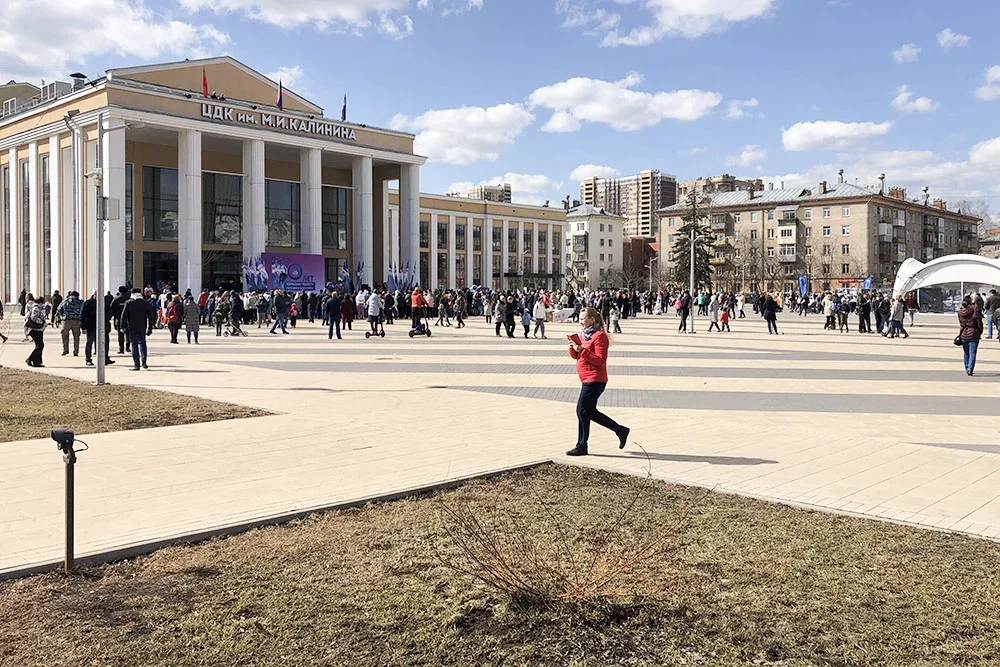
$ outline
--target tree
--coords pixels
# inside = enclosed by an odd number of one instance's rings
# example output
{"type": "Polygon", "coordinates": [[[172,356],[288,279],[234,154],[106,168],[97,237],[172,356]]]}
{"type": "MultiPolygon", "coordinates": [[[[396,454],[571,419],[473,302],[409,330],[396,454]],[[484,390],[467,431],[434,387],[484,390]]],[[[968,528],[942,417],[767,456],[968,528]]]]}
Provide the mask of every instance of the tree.
{"type": "Polygon", "coordinates": [[[696,236],[703,236],[704,240],[696,242],[694,255],[695,271],[695,288],[711,285],[712,267],[708,260],[710,256],[708,243],[710,232],[705,222],[709,214],[708,206],[712,201],[706,197],[701,197],[697,192],[691,192],[686,199],[687,210],[682,218],[684,225],[677,230],[675,242],[672,247],[675,268],[674,279],[682,285],[688,285],[690,278],[691,246],[692,233],[696,236]]]}
{"type": "Polygon", "coordinates": [[[636,289],[646,285],[649,281],[649,275],[648,270],[645,266],[637,265],[633,260],[631,253],[624,258],[621,272],[623,285],[627,288],[632,289],[636,289]]]}
{"type": "Polygon", "coordinates": [[[954,207],[964,215],[981,218],[981,222],[978,225],[978,236],[981,242],[985,237],[985,230],[995,227],[993,221],[988,203],[984,200],[980,199],[976,200],[965,199],[958,201],[954,207]]]}
{"type": "Polygon", "coordinates": [[[748,234],[744,234],[740,239],[734,243],[734,257],[735,271],[742,290],[753,289],[758,289],[761,275],[760,271],[761,267],[760,248],[759,242],[751,239],[748,234]]]}

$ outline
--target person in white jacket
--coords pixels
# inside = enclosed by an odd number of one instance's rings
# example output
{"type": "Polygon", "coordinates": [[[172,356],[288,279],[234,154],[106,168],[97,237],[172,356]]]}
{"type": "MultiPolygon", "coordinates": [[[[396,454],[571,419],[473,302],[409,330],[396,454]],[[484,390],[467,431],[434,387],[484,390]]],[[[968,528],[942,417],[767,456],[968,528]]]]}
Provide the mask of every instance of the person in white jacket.
{"type": "Polygon", "coordinates": [[[382,296],[377,292],[372,292],[366,303],[366,310],[372,334],[377,334],[378,330],[378,326],[383,310],[382,296]]]}
{"type": "Polygon", "coordinates": [[[540,329],[543,339],[548,338],[545,334],[545,323],[547,312],[545,305],[542,299],[540,298],[536,300],[533,310],[533,317],[535,321],[535,325],[533,337],[537,338],[540,329]]]}

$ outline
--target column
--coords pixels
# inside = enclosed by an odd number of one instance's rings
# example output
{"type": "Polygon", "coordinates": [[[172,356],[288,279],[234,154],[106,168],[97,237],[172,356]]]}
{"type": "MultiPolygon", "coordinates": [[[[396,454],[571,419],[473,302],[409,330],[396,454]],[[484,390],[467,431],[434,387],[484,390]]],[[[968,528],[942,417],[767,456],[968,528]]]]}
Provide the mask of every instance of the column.
{"type": "Polygon", "coordinates": [[[502,222],[501,250],[500,284],[501,288],[506,288],[508,284],[508,279],[504,276],[508,272],[509,264],[509,221],[505,219],[502,222]]]}
{"type": "Polygon", "coordinates": [[[300,177],[301,185],[300,189],[302,220],[302,253],[306,254],[321,255],[323,250],[322,235],[322,154],[320,149],[305,149],[300,152],[300,177]]]}
{"type": "Polygon", "coordinates": [[[200,131],[180,131],[178,136],[178,286],[180,290],[190,289],[196,297],[202,290],[202,139],[200,131]]]}
{"type": "MultiPolygon", "coordinates": [[[[117,288],[126,284],[127,280],[125,273],[125,226],[124,215],[125,193],[125,127],[121,119],[110,119],[104,133],[102,151],[102,196],[117,201],[117,214],[114,219],[106,221],[104,228],[104,286],[106,291],[117,292],[117,288]]],[[[201,193],[200,186],[200,162],[199,160],[198,207],[198,239],[201,239],[200,210],[201,193]]],[[[200,252],[197,264],[200,285],[200,252]]],[[[179,275],[184,279],[183,269],[179,275]]]]}
{"type": "Polygon", "coordinates": [[[420,274],[420,262],[419,225],[420,211],[419,188],[419,165],[401,165],[400,170],[400,225],[402,229],[401,246],[403,253],[400,260],[410,266],[414,284],[421,284],[423,278],[420,274]]]}
{"type": "Polygon", "coordinates": [[[517,224],[517,240],[516,245],[517,249],[516,270],[519,275],[519,282],[523,288],[527,266],[524,263],[524,257],[526,250],[524,246],[524,222],[520,220],[517,224]]]}
{"type": "Polygon", "coordinates": [[[388,185],[385,180],[378,180],[376,187],[376,192],[382,203],[382,228],[383,232],[382,237],[382,275],[376,277],[378,282],[387,281],[389,269],[392,264],[393,247],[396,243],[396,237],[393,233],[392,226],[393,211],[389,208],[388,185]]]}
{"type": "Polygon", "coordinates": [[[400,223],[400,210],[399,207],[390,211],[390,235],[392,240],[390,261],[393,267],[399,267],[400,263],[400,259],[403,253],[402,250],[403,239],[401,235],[402,231],[400,223]]]}
{"type": "Polygon", "coordinates": [[[448,285],[449,289],[453,289],[457,287],[456,265],[456,255],[457,251],[456,244],[456,216],[449,216],[448,231],[448,285]]]}
{"type": "MultiPolygon", "coordinates": [[[[359,262],[363,263],[363,273],[355,277],[360,284],[372,285],[373,256],[373,187],[372,158],[367,155],[353,158],[352,170],[354,193],[353,230],[358,234],[353,241],[355,266],[359,262]]],[[[356,271],[356,266],[351,268],[356,271]]]]}
{"type": "Polygon", "coordinates": [[[538,273],[542,259],[541,255],[542,249],[539,244],[540,234],[542,226],[536,222],[533,224],[532,237],[532,249],[533,253],[532,258],[532,273],[538,273]]]}
{"type": "Polygon", "coordinates": [[[265,204],[265,144],[263,140],[255,139],[244,139],[242,155],[243,163],[243,216],[242,233],[244,258],[257,259],[264,252],[266,245],[265,204]]]}
{"type": "Polygon", "coordinates": [[[9,275],[9,279],[12,301],[16,301],[24,287],[22,286],[21,255],[22,239],[19,221],[20,215],[19,203],[20,199],[20,166],[17,159],[17,147],[8,150],[9,184],[9,199],[4,203],[8,208],[10,231],[10,264],[7,268],[9,275]]]}
{"type": "Polygon", "coordinates": [[[474,220],[471,216],[467,219],[466,230],[466,241],[465,245],[466,251],[466,271],[465,284],[467,288],[473,286],[473,272],[475,257],[473,245],[473,236],[474,220]]]}
{"type": "Polygon", "coordinates": [[[492,289],[494,287],[493,280],[493,254],[492,235],[493,221],[491,217],[487,216],[484,221],[483,236],[483,244],[484,262],[483,269],[484,273],[483,277],[483,283],[492,289]]]}
{"type": "Polygon", "coordinates": [[[29,283],[27,288],[29,292],[36,296],[40,296],[42,291],[41,270],[41,247],[40,218],[39,214],[40,206],[38,167],[38,147],[37,142],[31,142],[28,147],[28,178],[29,216],[27,221],[21,220],[22,225],[27,225],[29,240],[29,283]]]}
{"type": "MultiPolygon", "coordinates": [[[[546,265],[542,273],[551,274],[553,266],[553,254],[552,250],[554,246],[553,230],[559,227],[549,223],[548,228],[546,246],[546,265]]],[[[548,285],[554,289],[560,287],[556,278],[551,278],[547,280],[548,285]]],[[[560,238],[560,242],[565,244],[565,239],[560,238]]]]}
{"type": "Polygon", "coordinates": [[[430,252],[429,253],[429,269],[430,275],[427,284],[430,290],[437,289],[439,280],[438,269],[438,261],[437,257],[438,253],[437,228],[438,222],[438,214],[431,214],[429,241],[430,252]]]}
{"type": "Polygon", "coordinates": [[[51,281],[52,291],[62,290],[62,266],[61,262],[62,252],[62,234],[63,226],[61,197],[62,193],[61,147],[60,136],[56,136],[50,137],[48,146],[49,166],[50,201],[49,213],[50,225],[50,253],[51,281]]]}
{"type": "MultiPolygon", "coordinates": [[[[67,229],[66,238],[66,267],[72,279],[69,283],[69,287],[83,292],[85,277],[84,237],[86,226],[87,183],[83,176],[86,162],[86,141],[81,129],[73,129],[72,136],[74,141],[72,149],[72,158],[69,171],[70,189],[69,194],[71,210],[72,229],[67,229]]],[[[141,256],[136,260],[141,264],[141,256]]],[[[141,231],[141,218],[138,226],[141,231]]]]}

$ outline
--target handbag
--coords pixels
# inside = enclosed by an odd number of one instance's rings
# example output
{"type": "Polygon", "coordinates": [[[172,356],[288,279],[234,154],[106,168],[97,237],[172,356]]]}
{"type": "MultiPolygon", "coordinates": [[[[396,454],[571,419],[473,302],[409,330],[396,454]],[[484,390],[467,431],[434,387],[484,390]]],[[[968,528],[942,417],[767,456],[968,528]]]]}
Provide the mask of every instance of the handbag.
{"type": "Polygon", "coordinates": [[[960,334],[956,336],[953,342],[954,346],[962,346],[963,344],[960,334]]]}

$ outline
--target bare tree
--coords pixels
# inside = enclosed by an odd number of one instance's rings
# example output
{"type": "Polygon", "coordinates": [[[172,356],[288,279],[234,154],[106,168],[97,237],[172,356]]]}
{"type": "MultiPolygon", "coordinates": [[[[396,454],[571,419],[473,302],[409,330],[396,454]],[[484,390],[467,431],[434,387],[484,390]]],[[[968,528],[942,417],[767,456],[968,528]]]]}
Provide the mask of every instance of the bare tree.
{"type": "Polygon", "coordinates": [[[978,225],[978,236],[980,240],[984,240],[986,230],[995,226],[993,221],[989,204],[983,199],[963,199],[955,203],[955,208],[964,215],[980,218],[981,220],[978,225]]]}

